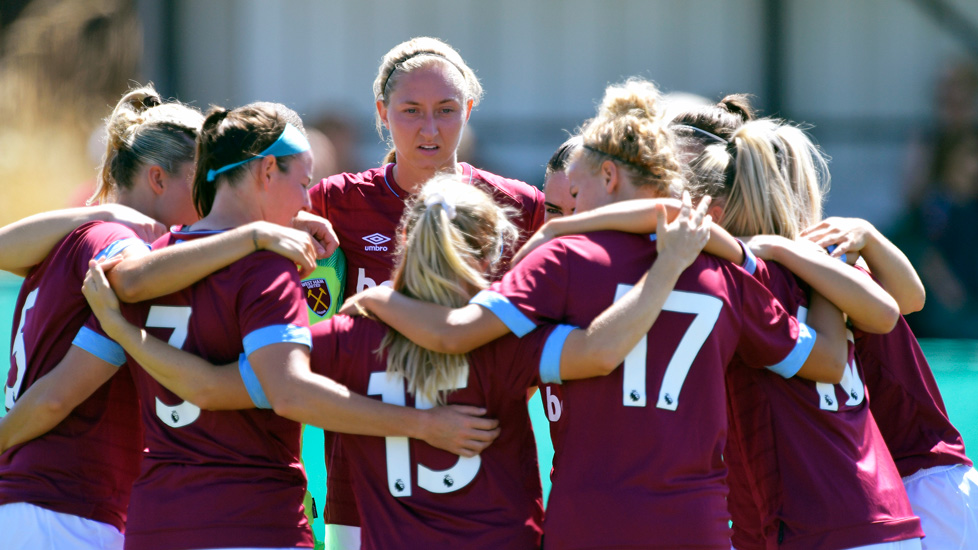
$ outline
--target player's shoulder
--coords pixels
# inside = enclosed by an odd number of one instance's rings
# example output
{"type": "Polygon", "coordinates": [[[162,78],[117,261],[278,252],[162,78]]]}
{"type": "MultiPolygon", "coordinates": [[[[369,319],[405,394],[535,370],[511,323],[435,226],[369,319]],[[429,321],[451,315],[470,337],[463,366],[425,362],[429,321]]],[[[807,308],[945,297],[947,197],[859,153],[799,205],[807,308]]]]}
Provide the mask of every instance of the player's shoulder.
{"type": "Polygon", "coordinates": [[[473,182],[477,182],[489,187],[496,193],[506,196],[515,202],[522,204],[543,201],[543,194],[539,189],[523,181],[504,177],[472,166],[462,162],[463,172],[468,172],[473,182]]]}
{"type": "Polygon", "coordinates": [[[386,176],[386,166],[381,166],[357,173],[344,173],[332,175],[325,178],[315,187],[331,197],[337,194],[341,194],[357,188],[368,188],[377,187],[383,181],[386,176]]]}
{"type": "Polygon", "coordinates": [[[67,236],[67,240],[75,239],[76,240],[109,241],[131,238],[138,238],[135,232],[130,228],[119,223],[108,221],[100,221],[96,220],[87,222],[79,226],[67,236]]]}

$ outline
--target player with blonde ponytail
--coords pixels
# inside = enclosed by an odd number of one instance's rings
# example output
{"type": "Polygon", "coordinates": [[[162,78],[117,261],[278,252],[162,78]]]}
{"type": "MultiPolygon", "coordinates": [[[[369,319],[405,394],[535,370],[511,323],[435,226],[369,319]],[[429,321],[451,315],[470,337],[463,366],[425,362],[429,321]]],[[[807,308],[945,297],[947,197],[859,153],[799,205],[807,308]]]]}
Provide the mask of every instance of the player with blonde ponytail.
{"type": "MultiPolygon", "coordinates": [[[[476,549],[539,548],[542,517],[541,493],[533,437],[525,402],[526,389],[540,383],[602,375],[614,369],[654,322],[670,289],[656,284],[664,273],[677,272],[694,260],[708,237],[709,221],[704,216],[706,204],[694,211],[688,199],[677,222],[663,225],[661,240],[662,259],[655,269],[585,329],[550,325],[523,338],[510,335],[466,355],[448,355],[424,350],[374,319],[339,315],[311,327],[313,338],[312,366],[315,371],[345,384],[350,390],[376,396],[384,401],[426,409],[440,402],[481,406],[502,425],[500,437],[479,455],[459,458],[412,439],[339,436],[349,460],[362,522],[362,548],[386,548],[408,539],[415,547],[455,546],[476,549]]],[[[501,248],[514,237],[515,228],[507,218],[508,212],[484,193],[453,174],[434,177],[409,201],[402,221],[394,283],[398,292],[444,306],[462,303],[489,285],[487,274],[497,267],[501,248]]],[[[262,400],[263,388],[253,382],[248,386],[257,403],[262,400]]]]}
{"type": "MultiPolygon", "coordinates": [[[[739,267],[703,254],[677,272],[649,237],[609,231],[554,238],[530,252],[497,283],[464,307],[445,311],[379,289],[361,297],[362,305],[417,342],[437,350],[459,352],[510,331],[521,336],[545,321],[588,325],[607,304],[615,303],[643,273],[664,291],[662,311],[626,364],[605,377],[563,382],[550,416],[555,450],[552,491],[545,526],[545,548],[627,547],[631,548],[730,547],[722,455],[727,427],[723,381],[728,365],[735,357],[758,370],[766,366],[783,377],[802,372],[825,378],[838,377],[844,362],[844,342],[839,334],[818,334],[787,313],[768,291],[739,267]]],[[[651,83],[635,80],[609,87],[595,117],[581,128],[582,146],[572,153],[567,171],[578,212],[635,199],[664,197],[682,184],[674,138],[662,117],[658,92],[651,83]]],[[[814,321],[839,314],[830,309],[809,315],[814,321]]],[[[566,349],[561,358],[575,355],[566,349]]]]}
{"type": "MultiPolygon", "coordinates": [[[[482,170],[458,158],[458,149],[470,117],[481,100],[483,89],[476,75],[455,48],[438,38],[421,36],[409,39],[392,47],[381,59],[372,88],[371,100],[376,113],[377,131],[390,147],[381,166],[358,173],[337,174],[324,179],[310,190],[312,212],[329,219],[338,236],[348,264],[344,295],[348,297],[373,286],[390,287],[393,268],[395,231],[408,200],[432,177],[442,173],[455,174],[489,194],[497,203],[515,209],[513,221],[520,231],[519,245],[543,223],[544,198],[541,192],[528,184],[482,170]]],[[[326,504],[327,550],[359,548],[357,528],[359,522],[341,448],[332,444],[332,435],[327,433],[325,438],[328,467],[326,504]]],[[[516,247],[506,247],[502,258],[507,264],[516,247]]]]}

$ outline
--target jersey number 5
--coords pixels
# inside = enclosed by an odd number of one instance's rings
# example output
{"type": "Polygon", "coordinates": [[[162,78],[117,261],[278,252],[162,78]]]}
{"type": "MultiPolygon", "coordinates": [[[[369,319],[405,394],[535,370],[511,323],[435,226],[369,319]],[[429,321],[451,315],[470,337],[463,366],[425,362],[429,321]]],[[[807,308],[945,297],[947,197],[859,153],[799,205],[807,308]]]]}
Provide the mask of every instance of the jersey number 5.
{"type": "MultiPolygon", "coordinates": [[[[694,314],[695,317],[680,341],[666,368],[656,404],[657,408],[675,411],[678,406],[678,401],[681,390],[693,362],[715,326],[723,304],[718,297],[703,294],[672,290],[661,310],[681,313],[694,314]]],[[[646,375],[648,337],[646,334],[625,358],[623,369],[623,405],[627,407],[645,407],[647,402],[646,375]]],[[[621,299],[634,285],[618,284],[615,300],[621,299]]]]}
{"type": "Polygon", "coordinates": [[[26,298],[20,317],[20,321],[13,346],[14,368],[16,368],[16,378],[13,386],[6,387],[5,392],[5,405],[8,410],[14,406],[16,400],[19,396],[25,373],[27,367],[26,346],[23,335],[28,310],[34,307],[37,299],[39,289],[34,289],[26,298]]]}
{"type": "MultiPolygon", "coordinates": [[[[191,313],[191,306],[161,306],[155,305],[150,308],[146,322],[146,328],[173,328],[168,344],[181,350],[188,334],[191,313]]],[[[176,405],[167,405],[156,396],[155,402],[157,416],[165,424],[173,428],[178,428],[186,426],[197,420],[202,410],[191,403],[184,401],[176,405]]]]}
{"type": "MultiPolygon", "coordinates": [[[[454,466],[445,470],[432,470],[419,463],[417,467],[417,485],[430,492],[441,494],[457,491],[471,483],[478,473],[481,463],[481,459],[478,455],[474,457],[460,457],[454,466]]],[[[387,471],[389,490],[394,497],[407,497],[412,495],[412,483],[409,442],[407,437],[385,437],[387,471]]],[[[367,395],[380,395],[383,402],[401,406],[406,404],[404,380],[398,376],[388,376],[386,372],[375,372],[370,375],[367,395]]],[[[421,395],[416,395],[415,407],[419,409],[429,409],[434,406],[421,395]]],[[[452,389],[461,389],[467,387],[468,373],[466,368],[466,372],[461,373],[452,389]]]]}

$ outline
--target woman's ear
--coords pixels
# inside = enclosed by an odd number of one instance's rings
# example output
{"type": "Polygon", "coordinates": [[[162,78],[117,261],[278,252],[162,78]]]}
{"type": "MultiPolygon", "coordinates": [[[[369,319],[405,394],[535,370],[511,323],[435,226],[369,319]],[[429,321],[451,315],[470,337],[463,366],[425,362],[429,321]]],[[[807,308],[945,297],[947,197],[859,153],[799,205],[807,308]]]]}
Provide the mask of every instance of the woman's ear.
{"type": "Polygon", "coordinates": [[[601,175],[605,189],[608,194],[614,193],[618,188],[620,181],[620,174],[617,165],[608,159],[602,162],[600,169],[601,175]]]}
{"type": "Polygon", "coordinates": [[[261,158],[258,170],[258,179],[259,189],[265,190],[278,170],[276,156],[270,155],[265,157],[261,158]]]}
{"type": "Polygon", "coordinates": [[[466,123],[468,120],[470,115],[473,108],[474,103],[474,99],[468,99],[465,104],[465,117],[466,123]]]}
{"type": "Polygon", "coordinates": [[[377,100],[376,105],[378,115],[384,127],[389,129],[388,118],[388,109],[381,100],[377,100]]]}
{"type": "Polygon", "coordinates": [[[148,170],[146,175],[150,188],[155,195],[162,195],[165,190],[165,183],[164,179],[165,175],[164,169],[158,165],[152,165],[148,170]]]}
{"type": "Polygon", "coordinates": [[[717,204],[713,203],[708,210],[708,214],[712,217],[713,223],[720,224],[722,220],[724,211],[722,205],[717,204]]]}

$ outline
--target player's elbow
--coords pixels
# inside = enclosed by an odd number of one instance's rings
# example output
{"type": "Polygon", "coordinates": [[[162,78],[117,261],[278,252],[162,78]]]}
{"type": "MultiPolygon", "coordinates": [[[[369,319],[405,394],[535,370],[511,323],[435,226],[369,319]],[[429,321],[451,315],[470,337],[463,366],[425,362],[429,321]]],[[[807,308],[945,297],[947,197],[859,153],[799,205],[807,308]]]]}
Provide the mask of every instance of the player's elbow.
{"type": "Polygon", "coordinates": [[[272,409],[278,416],[299,422],[303,422],[305,417],[304,412],[306,409],[302,401],[297,395],[287,392],[283,394],[271,395],[266,396],[272,409]]]}
{"type": "Polygon", "coordinates": [[[38,407],[45,417],[62,419],[66,417],[75,406],[72,400],[68,396],[55,392],[48,392],[41,396],[38,401],[38,407]]]}
{"type": "Polygon", "coordinates": [[[925,304],[926,298],[926,291],[922,285],[918,285],[910,295],[902,298],[899,305],[901,314],[905,315],[922,310],[925,304]]]}
{"type": "Polygon", "coordinates": [[[112,270],[107,273],[107,277],[113,290],[121,302],[130,303],[134,303],[148,299],[152,297],[147,295],[143,292],[143,286],[139,282],[139,278],[135,276],[131,273],[117,268],[112,270]]]}
{"type": "Polygon", "coordinates": [[[586,355],[588,363],[592,365],[592,371],[595,376],[606,376],[614,372],[621,363],[621,361],[616,360],[616,356],[615,350],[607,349],[589,350],[586,355]]]}

